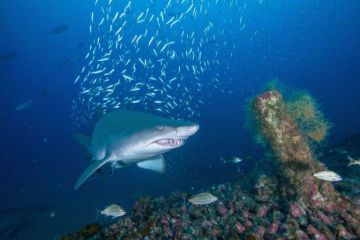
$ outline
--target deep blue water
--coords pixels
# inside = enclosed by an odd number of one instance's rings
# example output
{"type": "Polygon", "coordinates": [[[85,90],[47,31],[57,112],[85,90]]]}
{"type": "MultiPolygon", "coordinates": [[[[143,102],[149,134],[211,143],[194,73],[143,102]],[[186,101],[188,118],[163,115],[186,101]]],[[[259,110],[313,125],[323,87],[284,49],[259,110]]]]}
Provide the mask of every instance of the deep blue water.
{"type": "MultiPolygon", "coordinates": [[[[218,22],[216,32],[225,31],[212,46],[204,48],[202,56],[212,58],[214,49],[218,49],[220,65],[201,75],[201,80],[204,86],[200,92],[191,89],[195,101],[200,98],[204,103],[199,105],[192,119],[200,124],[200,131],[188,140],[186,146],[164,155],[170,165],[167,174],[161,175],[132,167],[116,171],[115,176],[99,175],[92,178],[78,191],[73,191],[73,184],[88,163],[83,150],[72,140],[72,132],[78,131],[90,134],[95,120],[77,127],[74,123],[72,106],[80,91],[79,85],[74,85],[74,80],[87,62],[84,57],[96,35],[89,34],[90,14],[96,8],[93,1],[78,0],[54,1],[0,1],[0,53],[16,50],[16,58],[0,62],[0,119],[1,133],[0,137],[1,181],[0,202],[1,209],[47,204],[53,205],[57,216],[46,218],[36,223],[31,231],[37,240],[43,226],[47,226],[44,239],[75,230],[86,223],[95,221],[96,213],[95,209],[116,202],[129,209],[137,197],[148,194],[154,196],[165,195],[173,191],[199,191],[217,183],[236,179],[238,174],[234,166],[222,164],[218,159],[223,156],[252,156],[252,160],[244,161],[240,167],[245,169],[262,156],[263,149],[255,143],[250,132],[244,127],[246,116],[245,110],[248,99],[260,93],[268,81],[278,77],[287,86],[307,90],[318,100],[325,115],[334,125],[329,136],[330,140],[339,139],[351,133],[360,131],[359,113],[360,93],[360,1],[272,1],[264,0],[261,5],[256,1],[221,1],[225,5],[231,2],[243,7],[247,3],[246,9],[223,8],[219,5],[212,4],[209,12],[219,11],[218,19],[198,18],[199,26],[204,21],[218,22]],[[62,24],[69,24],[69,29],[60,34],[47,35],[45,31],[62,24]],[[228,24],[227,19],[239,19],[241,15],[247,26],[240,32],[240,24],[228,24]],[[34,101],[29,107],[21,111],[13,111],[19,104],[28,100],[34,101]],[[66,58],[82,56],[69,65],[59,68],[66,58]],[[218,73],[219,79],[218,88],[213,87],[209,80],[218,73]],[[82,41],[85,46],[76,49],[82,41]],[[230,51],[234,57],[229,58],[230,51]]],[[[134,107],[128,103],[125,108],[154,112],[153,108],[141,104],[134,107]]],[[[132,2],[133,9],[139,11],[147,7],[149,3],[132,2]]],[[[150,11],[158,12],[168,1],[158,1],[150,11]]],[[[138,25],[134,24],[122,37],[130,39],[138,25]]],[[[180,111],[162,114],[167,117],[182,116],[180,111]]],[[[125,6],[127,1],[113,1],[113,6],[125,6]]],[[[181,84],[191,86],[191,75],[181,84]]],[[[193,22],[180,23],[186,28],[192,26],[193,22]]],[[[171,37],[173,33],[168,30],[162,38],[171,37]]],[[[202,35],[202,28],[195,34],[202,35]]],[[[122,95],[131,94],[125,91],[122,95]]]]}

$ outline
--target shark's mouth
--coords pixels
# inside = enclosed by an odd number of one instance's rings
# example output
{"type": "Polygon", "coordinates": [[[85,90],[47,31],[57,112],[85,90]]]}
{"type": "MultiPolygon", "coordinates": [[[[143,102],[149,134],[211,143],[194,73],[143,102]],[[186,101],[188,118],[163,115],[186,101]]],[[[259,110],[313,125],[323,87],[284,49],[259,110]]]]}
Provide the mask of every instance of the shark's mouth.
{"type": "Polygon", "coordinates": [[[185,140],[183,139],[163,139],[161,140],[156,141],[153,143],[155,143],[162,146],[167,146],[171,147],[176,146],[183,145],[185,140]]]}

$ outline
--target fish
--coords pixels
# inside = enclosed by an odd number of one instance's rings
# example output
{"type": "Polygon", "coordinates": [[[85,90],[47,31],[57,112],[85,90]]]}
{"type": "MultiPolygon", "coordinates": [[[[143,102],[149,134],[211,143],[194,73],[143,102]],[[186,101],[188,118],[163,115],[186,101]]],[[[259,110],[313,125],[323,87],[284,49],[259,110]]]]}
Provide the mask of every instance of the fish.
{"type": "Polygon", "coordinates": [[[333,149],[331,149],[330,148],[329,153],[333,153],[333,152],[341,154],[347,154],[348,152],[346,148],[347,147],[344,147],[340,146],[342,147],[337,147],[333,149]]]}
{"type": "Polygon", "coordinates": [[[26,101],[20,104],[16,107],[15,107],[14,111],[19,111],[23,110],[27,108],[32,104],[32,100],[27,100],[29,101],[26,101]]]}
{"type": "Polygon", "coordinates": [[[126,212],[123,208],[116,204],[112,204],[108,206],[105,209],[100,211],[100,214],[105,215],[107,217],[112,217],[113,219],[119,217],[120,217],[126,214],[126,212]]]}
{"type": "Polygon", "coordinates": [[[193,196],[188,200],[191,203],[195,205],[206,205],[214,202],[218,200],[217,197],[208,192],[203,192],[205,193],[200,193],[193,196]]]}
{"type": "Polygon", "coordinates": [[[76,49],[76,50],[80,50],[81,49],[85,46],[86,42],[84,41],[80,41],[77,46],[76,49]]]}
{"type": "Polygon", "coordinates": [[[359,165],[360,167],[360,159],[354,160],[356,159],[354,159],[348,155],[347,156],[348,160],[350,161],[348,165],[347,166],[349,167],[355,165],[359,165]]]}
{"type": "Polygon", "coordinates": [[[77,62],[83,58],[83,55],[81,54],[76,54],[72,56],[65,59],[62,63],[58,68],[58,70],[62,70],[64,67],[69,66],[77,62]]]}
{"type": "Polygon", "coordinates": [[[186,139],[195,134],[199,130],[199,125],[195,123],[180,120],[168,119],[151,114],[142,112],[122,110],[116,110],[103,116],[96,124],[91,137],[77,137],[78,142],[87,149],[91,149],[94,162],[88,166],[75,183],[74,190],[78,189],[95,171],[103,166],[107,163],[112,163],[113,166],[118,164],[124,167],[131,165],[135,165],[144,169],[162,173],[165,171],[165,163],[163,154],[184,145],[186,139]]]}
{"type": "Polygon", "coordinates": [[[236,163],[234,164],[242,162],[242,159],[238,157],[234,156],[235,157],[226,158],[222,158],[221,156],[220,160],[225,163],[236,163]]]}
{"type": "Polygon", "coordinates": [[[49,30],[45,31],[48,35],[53,34],[59,34],[64,32],[68,30],[70,26],[66,24],[62,24],[62,25],[57,26],[49,30]]]}
{"type": "Polygon", "coordinates": [[[342,177],[336,173],[332,171],[320,171],[322,172],[315,173],[313,176],[321,180],[329,181],[331,182],[342,181],[342,177]]]}
{"type": "Polygon", "coordinates": [[[17,54],[16,55],[16,51],[7,51],[9,52],[4,52],[0,54],[0,62],[10,61],[11,60],[15,58],[17,54]]]}

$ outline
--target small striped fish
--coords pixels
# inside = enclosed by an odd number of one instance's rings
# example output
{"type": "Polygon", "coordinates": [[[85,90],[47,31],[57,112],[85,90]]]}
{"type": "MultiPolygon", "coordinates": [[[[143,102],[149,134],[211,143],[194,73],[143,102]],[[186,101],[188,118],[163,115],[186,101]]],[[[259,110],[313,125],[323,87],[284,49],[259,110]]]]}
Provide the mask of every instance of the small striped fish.
{"type": "Polygon", "coordinates": [[[102,214],[106,216],[109,216],[115,218],[122,216],[126,214],[125,210],[123,208],[116,204],[112,204],[110,205],[103,210],[99,213],[102,214]]]}
{"type": "Polygon", "coordinates": [[[315,173],[313,176],[321,180],[330,181],[330,182],[341,181],[342,179],[342,177],[336,173],[331,171],[320,171],[322,172],[315,173]]]}
{"type": "Polygon", "coordinates": [[[217,201],[217,197],[208,192],[204,192],[204,193],[197,194],[193,196],[189,199],[189,203],[190,202],[195,205],[204,205],[212,203],[216,201],[217,201]]]}

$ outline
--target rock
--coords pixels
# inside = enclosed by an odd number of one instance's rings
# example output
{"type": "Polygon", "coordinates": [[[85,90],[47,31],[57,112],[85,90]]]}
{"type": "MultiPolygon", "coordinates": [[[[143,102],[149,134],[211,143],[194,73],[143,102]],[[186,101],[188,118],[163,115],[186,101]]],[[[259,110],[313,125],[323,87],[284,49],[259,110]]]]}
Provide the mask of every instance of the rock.
{"type": "Polygon", "coordinates": [[[317,211],[317,214],[320,220],[327,225],[330,225],[332,222],[332,220],[326,215],[321,211],[319,211],[321,210],[317,211]]]}
{"type": "Polygon", "coordinates": [[[297,218],[302,216],[306,214],[305,213],[304,209],[300,207],[297,203],[293,203],[289,205],[291,206],[290,207],[289,211],[292,217],[297,218]]]}
{"type": "Polygon", "coordinates": [[[259,226],[256,230],[256,231],[255,235],[257,239],[263,239],[264,235],[266,231],[265,227],[261,226],[259,226]]]}
{"type": "Polygon", "coordinates": [[[308,234],[312,235],[319,234],[319,232],[314,226],[310,224],[311,225],[308,225],[306,229],[308,234]]]}
{"type": "Polygon", "coordinates": [[[223,216],[227,215],[227,211],[228,212],[226,208],[222,206],[219,206],[217,209],[218,213],[222,216],[223,216]]]}
{"type": "Polygon", "coordinates": [[[278,232],[280,226],[280,222],[278,221],[273,222],[270,226],[269,225],[266,231],[268,234],[274,234],[278,232]]]}
{"type": "Polygon", "coordinates": [[[253,226],[253,223],[251,221],[247,220],[246,220],[244,224],[245,227],[249,229],[253,226]]]}
{"type": "Polygon", "coordinates": [[[302,216],[298,218],[299,225],[303,227],[306,227],[308,224],[308,218],[306,216],[302,216]]]}
{"type": "Polygon", "coordinates": [[[246,230],[244,226],[239,222],[237,222],[236,221],[235,226],[237,230],[240,234],[244,233],[246,230]]]}
{"type": "Polygon", "coordinates": [[[297,230],[295,233],[296,239],[299,240],[308,240],[310,239],[308,235],[304,232],[301,230],[297,230]]]}
{"type": "Polygon", "coordinates": [[[262,205],[258,207],[257,210],[257,215],[261,217],[265,217],[267,214],[269,210],[269,207],[266,205],[262,205]]]}
{"type": "MultiPolygon", "coordinates": [[[[345,227],[341,225],[338,225],[337,230],[338,228],[337,235],[338,237],[345,240],[358,239],[355,235],[349,233],[345,227]]],[[[358,227],[360,227],[359,225],[358,227]]]]}

